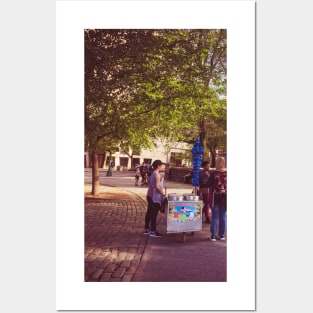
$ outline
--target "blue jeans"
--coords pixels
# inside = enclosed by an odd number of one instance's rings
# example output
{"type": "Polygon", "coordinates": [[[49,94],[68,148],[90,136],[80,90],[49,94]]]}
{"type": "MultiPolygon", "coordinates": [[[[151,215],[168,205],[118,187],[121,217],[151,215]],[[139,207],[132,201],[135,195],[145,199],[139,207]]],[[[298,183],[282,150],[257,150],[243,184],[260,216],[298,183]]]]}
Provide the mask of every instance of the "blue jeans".
{"type": "Polygon", "coordinates": [[[219,236],[225,235],[226,225],[226,203],[216,203],[212,208],[212,215],[210,229],[211,235],[217,236],[217,230],[219,236]]]}

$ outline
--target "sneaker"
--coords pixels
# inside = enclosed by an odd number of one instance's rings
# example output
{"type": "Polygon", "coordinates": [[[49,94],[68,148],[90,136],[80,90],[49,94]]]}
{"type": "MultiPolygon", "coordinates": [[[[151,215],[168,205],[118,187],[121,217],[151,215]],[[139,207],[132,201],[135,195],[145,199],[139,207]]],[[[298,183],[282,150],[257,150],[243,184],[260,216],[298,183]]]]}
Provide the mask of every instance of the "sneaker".
{"type": "Polygon", "coordinates": [[[223,240],[224,241],[225,240],[225,236],[224,235],[220,235],[222,236],[219,236],[219,240],[223,240]]]}
{"type": "Polygon", "coordinates": [[[216,241],[216,236],[212,235],[211,234],[210,240],[212,241],[216,241]]]}
{"type": "Polygon", "coordinates": [[[151,231],[149,234],[150,237],[161,237],[163,236],[156,231],[151,231]]]}
{"type": "Polygon", "coordinates": [[[144,235],[149,235],[150,231],[151,230],[147,229],[144,231],[144,235]]]}

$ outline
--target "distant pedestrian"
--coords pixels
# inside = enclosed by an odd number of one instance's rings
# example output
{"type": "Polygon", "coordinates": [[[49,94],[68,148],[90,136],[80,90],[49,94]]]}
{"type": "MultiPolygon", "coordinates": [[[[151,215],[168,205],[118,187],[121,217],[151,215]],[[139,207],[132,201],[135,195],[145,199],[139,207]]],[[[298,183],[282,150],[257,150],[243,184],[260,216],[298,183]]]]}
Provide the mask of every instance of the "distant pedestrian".
{"type": "Polygon", "coordinates": [[[135,178],[135,185],[138,186],[140,174],[140,167],[138,166],[136,167],[135,178]]]}
{"type": "Polygon", "coordinates": [[[161,179],[160,170],[162,166],[162,160],[155,160],[152,165],[153,171],[150,177],[148,185],[147,198],[148,205],[146,214],[145,219],[145,229],[144,234],[153,237],[162,237],[162,235],[158,233],[156,229],[156,225],[157,215],[160,208],[161,204],[165,197],[165,194],[163,190],[163,179],[161,179]]]}
{"type": "Polygon", "coordinates": [[[204,204],[202,211],[204,213],[205,217],[205,223],[210,224],[210,213],[212,202],[212,189],[210,188],[213,182],[212,177],[213,179],[213,174],[210,170],[210,162],[208,161],[203,161],[201,165],[201,166],[204,170],[199,172],[199,187],[200,195],[204,204]]]}
{"type": "Polygon", "coordinates": [[[212,219],[210,229],[211,234],[210,241],[216,241],[216,237],[221,240],[225,240],[226,222],[227,200],[227,172],[225,164],[225,160],[222,156],[216,159],[216,169],[214,172],[214,177],[212,186],[213,194],[212,219]]]}
{"type": "Polygon", "coordinates": [[[148,168],[144,161],[140,167],[140,171],[142,179],[141,184],[142,185],[147,185],[148,183],[148,168]]]}

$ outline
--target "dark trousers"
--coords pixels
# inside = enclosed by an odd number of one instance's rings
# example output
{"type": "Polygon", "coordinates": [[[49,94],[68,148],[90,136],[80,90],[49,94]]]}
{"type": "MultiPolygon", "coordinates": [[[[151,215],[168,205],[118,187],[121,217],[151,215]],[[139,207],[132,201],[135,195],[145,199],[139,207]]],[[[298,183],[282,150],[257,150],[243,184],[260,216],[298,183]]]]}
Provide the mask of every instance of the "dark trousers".
{"type": "Polygon", "coordinates": [[[151,224],[151,231],[156,231],[156,221],[158,212],[160,208],[160,204],[159,203],[155,203],[153,202],[151,197],[147,196],[148,206],[145,218],[145,229],[150,229],[150,222],[151,224]]]}
{"type": "Polygon", "coordinates": [[[202,211],[205,215],[206,219],[209,219],[210,202],[210,195],[208,192],[207,194],[203,194],[202,196],[204,205],[202,211]]]}

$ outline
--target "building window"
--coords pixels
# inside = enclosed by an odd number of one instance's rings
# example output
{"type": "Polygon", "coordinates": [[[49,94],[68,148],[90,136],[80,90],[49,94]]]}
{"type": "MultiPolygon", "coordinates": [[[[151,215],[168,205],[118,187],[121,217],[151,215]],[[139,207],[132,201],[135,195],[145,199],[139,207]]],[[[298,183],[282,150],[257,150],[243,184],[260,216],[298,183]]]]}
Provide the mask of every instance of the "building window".
{"type": "Polygon", "coordinates": [[[133,158],[133,167],[139,166],[140,164],[140,158],[133,158]]]}
{"type": "Polygon", "coordinates": [[[127,168],[128,167],[128,163],[129,159],[128,157],[120,157],[120,166],[124,168],[127,168]]]}
{"type": "Polygon", "coordinates": [[[115,165],[115,157],[111,156],[111,160],[110,161],[110,156],[106,156],[106,163],[105,163],[107,167],[109,166],[109,162],[111,162],[112,164],[112,161],[115,165]]]}
{"type": "Polygon", "coordinates": [[[182,166],[182,153],[179,153],[171,152],[170,161],[170,165],[175,166],[177,167],[182,166]]]}
{"type": "Polygon", "coordinates": [[[144,161],[142,161],[146,164],[147,164],[151,165],[152,161],[152,159],[144,158],[144,161]]]}

